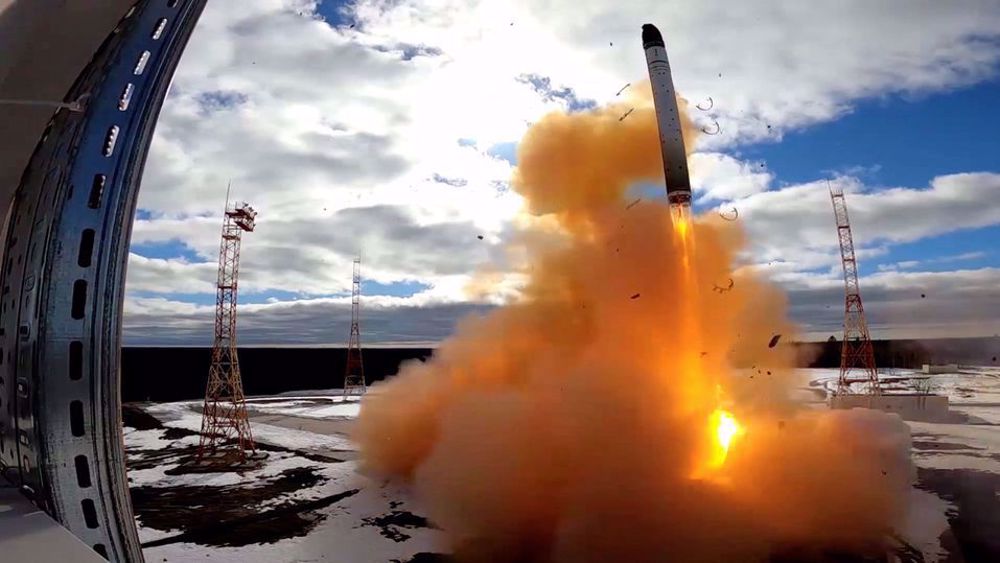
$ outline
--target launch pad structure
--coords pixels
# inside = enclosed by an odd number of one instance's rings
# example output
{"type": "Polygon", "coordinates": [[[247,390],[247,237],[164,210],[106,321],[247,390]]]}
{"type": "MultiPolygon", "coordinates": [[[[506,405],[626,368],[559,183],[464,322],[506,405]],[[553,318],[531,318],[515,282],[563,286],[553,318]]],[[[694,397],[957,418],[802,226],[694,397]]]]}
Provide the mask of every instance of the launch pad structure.
{"type": "Polygon", "coordinates": [[[230,206],[227,198],[220,246],[214,340],[203,410],[200,442],[197,454],[197,463],[224,466],[244,464],[251,460],[256,450],[247,414],[241,375],[238,361],[236,332],[238,281],[242,233],[254,231],[257,212],[246,202],[230,206]]]}

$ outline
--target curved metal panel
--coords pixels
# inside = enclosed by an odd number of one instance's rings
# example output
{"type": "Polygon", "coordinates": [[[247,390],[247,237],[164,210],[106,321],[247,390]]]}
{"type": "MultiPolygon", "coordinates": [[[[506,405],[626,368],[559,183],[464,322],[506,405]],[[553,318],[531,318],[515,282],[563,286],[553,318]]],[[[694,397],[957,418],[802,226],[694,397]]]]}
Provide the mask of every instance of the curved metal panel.
{"type": "Polygon", "coordinates": [[[119,370],[121,315],[128,248],[139,183],[157,117],[179,58],[206,0],[142,0],[130,9],[74,84],[66,100],[84,100],[83,112],[58,111],[48,125],[20,181],[9,223],[0,288],[0,470],[32,500],[100,554],[114,561],[142,561],[128,493],[121,428],[119,370]]]}

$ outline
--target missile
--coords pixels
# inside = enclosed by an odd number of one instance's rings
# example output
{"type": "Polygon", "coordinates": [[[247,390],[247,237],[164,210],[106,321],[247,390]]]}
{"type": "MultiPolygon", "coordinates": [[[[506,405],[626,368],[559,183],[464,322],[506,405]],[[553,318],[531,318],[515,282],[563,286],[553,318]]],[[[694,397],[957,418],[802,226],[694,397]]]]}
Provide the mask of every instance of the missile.
{"type": "Polygon", "coordinates": [[[660,32],[653,24],[644,24],[642,28],[642,38],[653,95],[654,108],[658,127],[668,201],[672,205],[690,206],[691,191],[680,117],[677,105],[671,73],[664,42],[660,32]]]}

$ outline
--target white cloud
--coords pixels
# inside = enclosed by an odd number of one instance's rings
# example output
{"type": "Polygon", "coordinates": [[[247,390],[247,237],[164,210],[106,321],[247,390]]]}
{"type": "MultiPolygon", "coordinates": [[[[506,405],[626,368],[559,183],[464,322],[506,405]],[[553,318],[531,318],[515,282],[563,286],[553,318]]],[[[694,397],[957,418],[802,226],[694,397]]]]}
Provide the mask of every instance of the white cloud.
{"type": "MultiPolygon", "coordinates": [[[[953,337],[990,335],[1000,332],[1000,268],[980,268],[942,272],[913,272],[887,271],[867,276],[860,283],[867,318],[874,338],[953,337]]],[[[843,281],[832,277],[807,276],[789,285],[790,298],[794,305],[792,315],[806,327],[811,336],[823,339],[831,334],[841,336],[844,310],[843,281]]]]}
{"type": "MultiPolygon", "coordinates": [[[[908,242],[961,229],[970,229],[1000,224],[1000,173],[972,173],[941,176],[932,180],[929,187],[921,189],[899,187],[868,192],[856,179],[842,178],[834,180],[845,187],[855,246],[862,249],[874,247],[881,243],[895,243],[908,242]]],[[[835,259],[837,239],[832,234],[835,228],[827,181],[821,181],[785,187],[752,195],[735,202],[757,247],[757,258],[765,260],[781,259],[789,253],[827,251],[835,259]]]]}
{"type": "MultiPolygon", "coordinates": [[[[859,99],[899,92],[918,94],[960,86],[997,73],[1000,5],[972,0],[942,4],[861,1],[807,6],[774,0],[667,3],[649,0],[626,3],[555,0],[544,1],[359,0],[348,6],[356,27],[333,27],[315,15],[315,1],[247,0],[210,2],[180,66],[156,132],[139,205],[153,216],[135,223],[135,243],[183,242],[203,262],[133,256],[128,289],[163,294],[212,292],[224,189],[231,178],[234,197],[251,201],[260,211],[258,229],[245,237],[241,288],[250,292],[277,290],[310,296],[339,294],[349,288],[350,263],[356,253],[363,254],[365,277],[382,283],[419,282],[431,289],[384,306],[440,319],[479,306],[468,303],[464,287],[480,265],[504,263],[499,244],[520,206],[520,198],[507,188],[511,165],[484,152],[495,143],[517,141],[530,124],[548,111],[567,108],[567,99],[540,94],[519,76],[548,77],[555,88],[572,87],[577,98],[609,102],[627,81],[637,86],[645,71],[638,30],[647,20],[659,24],[668,42],[678,90],[695,101],[712,95],[716,107],[702,119],[718,118],[724,134],[703,139],[692,161],[695,187],[703,201],[734,201],[755,242],[753,261],[770,266],[783,284],[822,275],[835,280],[838,265],[825,184],[776,187],[768,168],[720,152],[749,139],[781,139],[783,132],[842,116],[859,99]]],[[[994,173],[938,177],[927,190],[900,188],[874,194],[848,178],[849,203],[863,260],[886,253],[888,245],[965,227],[996,224],[1000,180],[994,173]]],[[[194,335],[208,317],[202,307],[130,297],[129,330],[153,332],[158,317],[164,333],[194,335]]],[[[300,319],[304,330],[323,331],[323,299],[268,303],[246,319],[300,319]]],[[[487,301],[495,302],[515,291],[517,280],[507,279],[487,301]]],[[[271,333],[298,339],[299,330],[271,333]]],[[[428,327],[425,339],[439,336],[428,327]]]]}
{"type": "Polygon", "coordinates": [[[746,162],[722,153],[703,152],[693,154],[689,159],[692,187],[701,202],[714,200],[727,201],[745,197],[766,190],[773,179],[773,175],[765,169],[764,162],[746,162]]]}

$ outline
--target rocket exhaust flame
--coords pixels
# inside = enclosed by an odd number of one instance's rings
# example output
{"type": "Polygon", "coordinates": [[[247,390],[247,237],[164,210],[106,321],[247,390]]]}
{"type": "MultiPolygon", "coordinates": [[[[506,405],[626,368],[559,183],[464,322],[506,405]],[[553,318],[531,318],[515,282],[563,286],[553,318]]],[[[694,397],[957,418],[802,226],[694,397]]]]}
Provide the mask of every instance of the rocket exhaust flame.
{"type": "MultiPolygon", "coordinates": [[[[510,255],[524,258],[519,270],[526,280],[519,298],[480,317],[466,319],[427,363],[411,362],[364,400],[355,433],[367,472],[408,481],[459,561],[683,561],[687,562],[764,561],[784,549],[799,547],[865,552],[881,549],[904,516],[911,472],[908,427],[895,417],[872,411],[816,411],[798,407],[787,398],[795,383],[792,347],[766,347],[772,334],[794,335],[781,290],[750,272],[733,273],[734,259],[745,247],[740,225],[714,215],[692,218],[690,206],[650,201],[625,210],[630,185],[657,180],[665,173],[656,113],[647,99],[630,99],[619,105],[584,113],[550,115],[535,123],[520,144],[513,186],[525,199],[526,213],[510,255]],[[736,283],[725,294],[701,290],[701,283],[736,277],[736,283]],[[765,366],[774,375],[749,379],[741,366],[765,366]],[[636,106],[628,120],[617,121],[624,109],[636,106]]],[[[681,115],[684,136],[697,133],[681,115]]]]}
{"type": "Polygon", "coordinates": [[[724,464],[730,448],[734,439],[744,433],[745,431],[732,414],[722,409],[718,409],[712,413],[710,421],[710,426],[715,429],[716,448],[710,461],[710,466],[714,468],[719,468],[724,464]]]}

